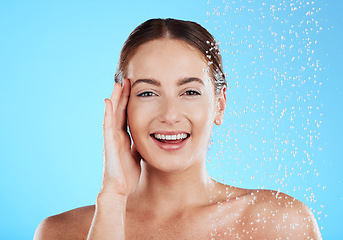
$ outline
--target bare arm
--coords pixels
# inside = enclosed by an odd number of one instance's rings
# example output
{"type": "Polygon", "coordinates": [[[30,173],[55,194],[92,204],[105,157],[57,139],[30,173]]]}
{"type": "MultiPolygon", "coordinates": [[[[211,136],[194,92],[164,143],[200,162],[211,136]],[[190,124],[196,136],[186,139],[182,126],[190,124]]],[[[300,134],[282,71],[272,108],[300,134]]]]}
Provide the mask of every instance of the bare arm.
{"type": "Polygon", "coordinates": [[[115,84],[111,99],[105,99],[104,132],[104,166],[102,186],[96,202],[96,208],[90,231],[89,229],[88,240],[96,240],[113,239],[118,240],[125,239],[125,221],[127,197],[134,191],[138,183],[140,175],[140,156],[134,146],[131,149],[131,141],[127,130],[126,121],[126,110],[130,92],[130,84],[129,80],[125,79],[123,89],[120,84],[115,84]]]}
{"type": "Polygon", "coordinates": [[[141,157],[134,146],[131,146],[131,140],[127,130],[126,121],[126,109],[130,92],[130,84],[129,80],[125,79],[123,89],[120,84],[115,84],[111,99],[105,99],[104,130],[104,159],[103,163],[104,167],[103,172],[102,186],[97,198],[95,210],[82,208],[47,218],[40,223],[35,233],[34,240],[40,240],[47,239],[51,240],[56,239],[83,239],[88,232],[88,240],[107,239],[111,239],[120,240],[125,239],[125,226],[126,204],[127,198],[135,189],[138,183],[141,171],[140,166],[141,157]]]}
{"type": "Polygon", "coordinates": [[[104,239],[113,239],[120,240],[125,239],[125,225],[126,203],[126,197],[118,195],[108,196],[104,199],[99,195],[97,199],[95,212],[90,230],[88,236],[87,240],[104,239]]]}
{"type": "Polygon", "coordinates": [[[252,216],[260,220],[263,226],[259,225],[259,229],[265,229],[262,235],[268,239],[284,239],[301,240],[305,239],[318,240],[322,239],[315,217],[309,208],[303,203],[288,195],[271,191],[263,191],[265,192],[260,194],[259,198],[262,199],[259,203],[257,208],[253,208],[254,212],[252,216]]]}
{"type": "MultiPolygon", "coordinates": [[[[291,233],[292,235],[292,239],[300,239],[322,240],[321,234],[318,225],[314,216],[310,209],[303,203],[299,202],[297,207],[290,212],[290,218],[287,222],[288,229],[291,233]]],[[[284,234],[290,234],[286,232],[288,231],[284,232],[282,233],[284,234]]]]}

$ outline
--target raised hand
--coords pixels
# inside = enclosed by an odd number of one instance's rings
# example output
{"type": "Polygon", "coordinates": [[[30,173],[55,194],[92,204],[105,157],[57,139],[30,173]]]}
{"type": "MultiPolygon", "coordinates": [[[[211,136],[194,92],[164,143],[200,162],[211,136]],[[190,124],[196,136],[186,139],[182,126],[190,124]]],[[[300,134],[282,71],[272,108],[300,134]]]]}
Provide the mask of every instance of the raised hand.
{"type": "Polygon", "coordinates": [[[103,129],[104,133],[104,154],[103,152],[104,162],[103,178],[102,185],[101,194],[116,194],[128,197],[135,189],[138,183],[141,171],[140,166],[141,157],[135,148],[134,143],[131,147],[131,140],[127,130],[127,125],[126,110],[130,93],[130,83],[128,79],[124,79],[123,87],[118,83],[116,83],[110,99],[105,99],[105,109],[103,129]]]}
{"type": "Polygon", "coordinates": [[[104,164],[102,186],[97,198],[95,211],[92,223],[88,235],[88,240],[100,240],[104,239],[125,240],[125,222],[127,198],[134,191],[137,186],[141,172],[140,163],[141,157],[133,144],[131,147],[131,140],[127,130],[126,121],[126,110],[130,93],[130,83],[128,79],[124,79],[123,87],[117,83],[114,85],[114,89],[110,99],[105,99],[105,109],[103,129],[104,133],[104,164]]]}

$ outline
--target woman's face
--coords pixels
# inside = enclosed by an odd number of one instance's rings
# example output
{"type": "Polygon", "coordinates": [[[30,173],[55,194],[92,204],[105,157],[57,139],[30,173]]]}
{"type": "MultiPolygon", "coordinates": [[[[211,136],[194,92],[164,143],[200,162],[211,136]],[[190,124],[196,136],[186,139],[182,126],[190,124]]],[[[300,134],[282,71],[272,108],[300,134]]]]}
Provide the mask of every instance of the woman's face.
{"type": "Polygon", "coordinates": [[[203,164],[206,157],[207,148],[214,122],[223,116],[219,112],[219,107],[225,107],[225,93],[215,96],[213,83],[210,78],[207,64],[196,50],[183,41],[168,39],[159,39],[145,43],[138,48],[127,67],[127,76],[131,83],[131,91],[127,111],[128,123],[131,135],[137,149],[148,164],[162,171],[175,172],[184,170],[195,164],[203,164]]]}

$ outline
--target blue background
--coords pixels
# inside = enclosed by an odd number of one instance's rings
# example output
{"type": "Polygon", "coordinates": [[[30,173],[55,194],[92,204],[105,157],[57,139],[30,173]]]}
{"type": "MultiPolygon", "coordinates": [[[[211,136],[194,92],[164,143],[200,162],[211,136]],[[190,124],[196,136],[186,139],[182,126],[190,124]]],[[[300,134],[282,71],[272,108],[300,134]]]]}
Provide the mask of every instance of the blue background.
{"type": "Polygon", "coordinates": [[[132,29],[147,19],[157,17],[171,17],[199,22],[219,40],[229,84],[225,125],[214,128],[208,159],[208,168],[213,178],[239,187],[278,189],[300,199],[311,207],[318,221],[324,239],[342,239],[343,190],[342,183],[343,158],[339,151],[343,146],[341,138],[343,132],[341,123],[343,104],[341,97],[343,93],[343,53],[341,45],[343,18],[340,12],[343,6],[341,1],[328,0],[324,1],[212,1],[199,0],[185,1],[132,1],[9,1],[0,3],[0,181],[1,239],[31,239],[38,224],[46,217],[81,206],[93,204],[100,187],[102,172],[102,123],[104,104],[102,100],[110,95],[113,85],[113,78],[121,46],[132,29]]]}

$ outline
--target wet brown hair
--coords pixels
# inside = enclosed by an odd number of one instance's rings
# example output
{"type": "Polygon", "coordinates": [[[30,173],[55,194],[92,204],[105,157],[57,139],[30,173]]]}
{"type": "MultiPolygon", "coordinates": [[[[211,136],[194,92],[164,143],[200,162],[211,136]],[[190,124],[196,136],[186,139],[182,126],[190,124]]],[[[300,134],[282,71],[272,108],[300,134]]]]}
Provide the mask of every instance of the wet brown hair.
{"type": "Polygon", "coordinates": [[[216,93],[220,92],[224,85],[226,85],[225,75],[223,71],[222,60],[218,46],[213,36],[204,28],[199,23],[168,18],[166,19],[150,19],[140,25],[133,30],[125,42],[121,51],[118,66],[115,75],[115,81],[122,84],[123,78],[127,77],[127,66],[131,58],[139,46],[149,41],[164,38],[182,40],[199,51],[203,57],[205,61],[207,61],[213,81],[216,93]]]}

